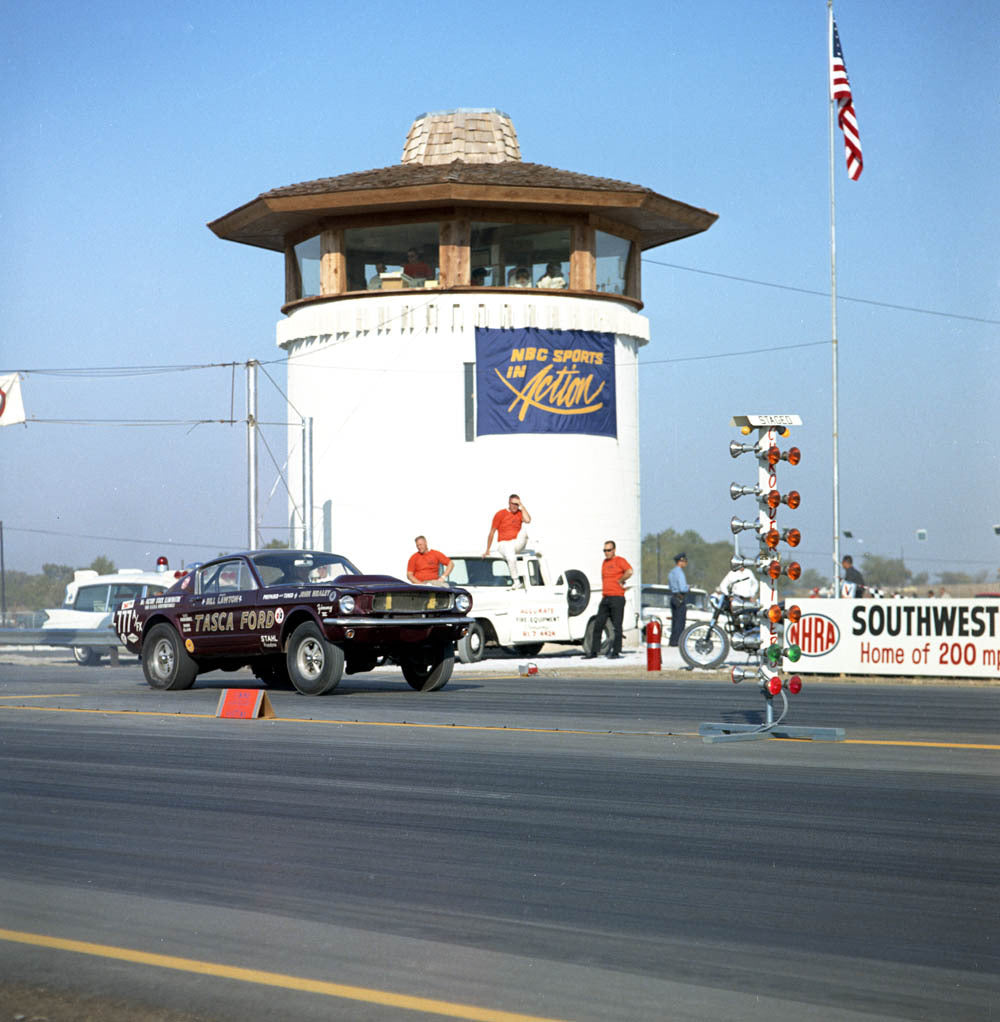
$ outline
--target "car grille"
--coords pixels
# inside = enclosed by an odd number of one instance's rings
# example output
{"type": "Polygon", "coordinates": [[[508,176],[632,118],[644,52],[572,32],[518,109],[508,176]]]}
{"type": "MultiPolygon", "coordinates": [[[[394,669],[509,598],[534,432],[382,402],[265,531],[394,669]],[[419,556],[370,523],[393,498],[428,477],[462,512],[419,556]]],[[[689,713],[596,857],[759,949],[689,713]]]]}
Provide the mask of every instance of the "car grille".
{"type": "Polygon", "coordinates": [[[427,611],[443,611],[451,609],[452,603],[452,594],[448,592],[438,593],[391,593],[379,594],[374,597],[373,606],[374,612],[395,613],[409,613],[427,611]]]}

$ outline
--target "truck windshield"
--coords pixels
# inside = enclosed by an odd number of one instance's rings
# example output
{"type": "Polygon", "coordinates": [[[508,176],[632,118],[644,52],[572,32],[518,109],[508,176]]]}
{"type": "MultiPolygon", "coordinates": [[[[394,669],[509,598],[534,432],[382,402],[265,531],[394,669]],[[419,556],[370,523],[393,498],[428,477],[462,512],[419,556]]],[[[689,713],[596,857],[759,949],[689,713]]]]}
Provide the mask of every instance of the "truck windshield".
{"type": "Polygon", "coordinates": [[[464,557],[453,557],[454,566],[449,581],[459,586],[508,587],[513,585],[507,564],[503,559],[464,557]]]}

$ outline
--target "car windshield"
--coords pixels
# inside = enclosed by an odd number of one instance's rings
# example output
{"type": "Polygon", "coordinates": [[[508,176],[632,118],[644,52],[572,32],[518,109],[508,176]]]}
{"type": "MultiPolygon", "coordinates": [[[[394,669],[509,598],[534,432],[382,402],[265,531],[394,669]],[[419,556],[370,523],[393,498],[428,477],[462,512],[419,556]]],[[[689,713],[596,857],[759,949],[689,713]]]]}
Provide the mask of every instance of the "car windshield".
{"type": "Polygon", "coordinates": [[[642,602],[643,606],[666,608],[670,608],[670,594],[668,589],[655,589],[643,588],[642,593],[642,602]]]}
{"type": "Polygon", "coordinates": [[[453,568],[449,581],[459,586],[502,587],[509,587],[512,583],[507,563],[502,559],[475,557],[453,557],[453,568]]]}
{"type": "Polygon", "coordinates": [[[283,585],[298,586],[328,583],[343,575],[357,575],[361,572],[346,558],[337,554],[309,551],[271,550],[254,554],[251,559],[258,574],[265,586],[283,585]]]}

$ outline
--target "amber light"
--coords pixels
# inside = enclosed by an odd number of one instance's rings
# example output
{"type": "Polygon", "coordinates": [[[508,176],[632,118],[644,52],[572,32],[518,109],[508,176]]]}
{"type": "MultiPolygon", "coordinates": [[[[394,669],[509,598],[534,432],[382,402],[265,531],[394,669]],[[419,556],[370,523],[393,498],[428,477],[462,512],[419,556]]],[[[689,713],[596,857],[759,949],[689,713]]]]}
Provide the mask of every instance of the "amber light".
{"type": "Polygon", "coordinates": [[[777,446],[772,445],[767,449],[765,457],[769,466],[774,467],[782,458],[781,452],[777,446]]]}
{"type": "Polygon", "coordinates": [[[786,452],[780,456],[782,460],[786,460],[790,465],[798,465],[801,459],[801,453],[799,448],[793,446],[786,452]]]}
{"type": "Polygon", "coordinates": [[[772,550],[776,548],[780,540],[780,535],[777,529],[771,529],[764,535],[763,540],[766,546],[772,550]]]}
{"type": "Polygon", "coordinates": [[[782,683],[780,678],[774,675],[767,683],[767,689],[771,695],[776,695],[782,690],[782,683]]]}
{"type": "Polygon", "coordinates": [[[801,538],[801,534],[799,530],[794,528],[785,531],[783,535],[784,540],[792,547],[799,545],[801,538]]]}
{"type": "Polygon", "coordinates": [[[791,562],[788,567],[787,572],[788,578],[794,581],[800,578],[802,569],[799,563],[795,562],[791,562]]]}
{"type": "Polygon", "coordinates": [[[792,605],[786,609],[786,618],[792,623],[798,623],[801,618],[801,608],[797,605],[792,605]]]}
{"type": "Polygon", "coordinates": [[[773,510],[778,508],[782,501],[781,493],[775,489],[771,489],[767,495],[766,502],[769,509],[773,510]]]}
{"type": "Polygon", "coordinates": [[[773,623],[777,623],[781,621],[783,616],[783,612],[780,606],[774,605],[768,609],[767,616],[769,621],[773,623]]]}
{"type": "Polygon", "coordinates": [[[780,561],[774,560],[769,563],[767,567],[766,573],[770,579],[777,580],[780,576],[782,572],[780,561]]]}
{"type": "Polygon", "coordinates": [[[800,677],[796,675],[791,677],[788,682],[788,689],[790,693],[797,694],[802,690],[802,682],[800,677]]]}
{"type": "Polygon", "coordinates": [[[783,498],[783,502],[791,509],[795,509],[799,507],[801,502],[801,498],[798,491],[792,490],[783,498]]]}

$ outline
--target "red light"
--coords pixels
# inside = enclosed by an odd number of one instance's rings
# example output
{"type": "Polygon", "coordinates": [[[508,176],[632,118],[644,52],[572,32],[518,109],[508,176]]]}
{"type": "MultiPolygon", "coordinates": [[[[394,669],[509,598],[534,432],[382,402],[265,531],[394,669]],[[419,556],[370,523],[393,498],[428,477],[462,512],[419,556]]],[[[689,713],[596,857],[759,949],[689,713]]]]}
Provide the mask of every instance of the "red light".
{"type": "Polygon", "coordinates": [[[800,448],[792,447],[783,456],[783,460],[787,460],[789,464],[796,465],[800,462],[801,456],[800,448]]]}
{"type": "Polygon", "coordinates": [[[794,509],[799,507],[801,501],[800,492],[791,490],[784,499],[785,502],[789,508],[794,509]]]}
{"type": "Polygon", "coordinates": [[[789,621],[796,624],[801,618],[801,608],[797,605],[792,605],[786,609],[786,616],[789,621]]]}
{"type": "Polygon", "coordinates": [[[777,605],[773,605],[768,609],[767,616],[769,621],[776,624],[782,620],[783,613],[781,607],[777,605]]]}
{"type": "Polygon", "coordinates": [[[802,690],[802,682],[800,677],[796,675],[791,677],[788,682],[788,689],[790,693],[797,694],[802,690]]]}
{"type": "Polygon", "coordinates": [[[156,571],[161,572],[168,570],[168,560],[165,556],[161,556],[157,558],[156,565],[156,571]]]}
{"type": "Polygon", "coordinates": [[[766,500],[767,506],[772,510],[776,509],[780,504],[782,499],[779,491],[775,489],[771,489],[767,495],[766,500]]]}
{"type": "Polygon", "coordinates": [[[793,547],[799,545],[801,538],[801,534],[799,530],[794,528],[786,531],[783,537],[788,544],[793,547]]]}
{"type": "Polygon", "coordinates": [[[771,529],[763,536],[763,541],[767,547],[773,550],[777,547],[780,539],[780,535],[777,529],[771,529]]]}
{"type": "Polygon", "coordinates": [[[767,684],[767,689],[771,695],[776,695],[782,690],[782,683],[779,677],[775,676],[770,679],[767,684]]]}
{"type": "Polygon", "coordinates": [[[775,560],[770,562],[767,568],[767,574],[770,579],[776,580],[781,576],[782,571],[780,562],[775,560]]]}

